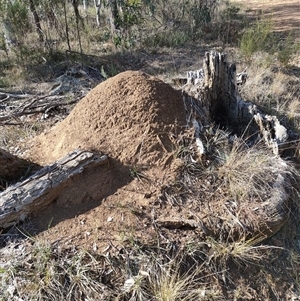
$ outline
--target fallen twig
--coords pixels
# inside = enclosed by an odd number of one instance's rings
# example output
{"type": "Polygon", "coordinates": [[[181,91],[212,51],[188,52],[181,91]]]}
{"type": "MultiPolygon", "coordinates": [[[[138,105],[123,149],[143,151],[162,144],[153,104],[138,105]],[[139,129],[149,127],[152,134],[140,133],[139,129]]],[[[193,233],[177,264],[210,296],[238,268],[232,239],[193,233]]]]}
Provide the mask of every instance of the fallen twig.
{"type": "Polygon", "coordinates": [[[21,99],[30,98],[28,97],[33,97],[33,95],[25,94],[17,94],[5,92],[0,92],[0,96],[5,96],[6,98],[1,100],[0,102],[4,102],[6,100],[10,98],[21,99]]]}

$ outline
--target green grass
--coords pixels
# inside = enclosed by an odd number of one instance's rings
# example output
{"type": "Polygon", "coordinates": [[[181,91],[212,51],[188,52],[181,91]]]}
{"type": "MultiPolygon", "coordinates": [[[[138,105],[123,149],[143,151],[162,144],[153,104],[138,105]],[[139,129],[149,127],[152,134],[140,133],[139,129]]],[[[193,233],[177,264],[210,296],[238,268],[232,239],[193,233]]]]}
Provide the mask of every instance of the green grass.
{"type": "Polygon", "coordinates": [[[242,53],[245,57],[250,58],[255,52],[260,51],[267,51],[272,50],[273,44],[272,36],[272,32],[273,28],[271,20],[265,20],[263,19],[258,21],[250,27],[246,29],[241,38],[240,43],[240,48],[242,53]]]}
{"type": "Polygon", "coordinates": [[[299,50],[300,52],[300,42],[295,42],[295,38],[292,32],[287,37],[281,40],[278,46],[278,52],[277,56],[279,61],[286,67],[289,67],[292,58],[299,50]]]}
{"type": "Polygon", "coordinates": [[[142,41],[142,45],[146,48],[166,47],[171,48],[176,48],[176,47],[184,45],[187,41],[191,39],[191,37],[189,33],[183,31],[177,30],[170,30],[172,31],[167,31],[159,32],[153,35],[148,36],[142,41]]]}

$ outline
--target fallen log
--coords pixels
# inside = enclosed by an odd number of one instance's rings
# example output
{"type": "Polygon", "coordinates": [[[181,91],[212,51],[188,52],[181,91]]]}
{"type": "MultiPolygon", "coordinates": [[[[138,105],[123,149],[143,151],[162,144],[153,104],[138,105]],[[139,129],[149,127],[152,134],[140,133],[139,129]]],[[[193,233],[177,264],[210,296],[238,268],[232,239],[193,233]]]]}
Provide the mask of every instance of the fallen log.
{"type": "Polygon", "coordinates": [[[65,98],[65,96],[60,97],[58,96],[54,97],[56,98],[55,100],[53,96],[47,96],[49,97],[43,96],[45,97],[31,99],[30,103],[23,106],[22,104],[16,109],[11,113],[6,115],[0,116],[0,125],[7,125],[9,121],[13,119],[17,119],[22,116],[38,114],[43,113],[47,113],[53,108],[63,106],[69,106],[77,102],[79,102],[78,101],[80,97],[76,97],[71,101],[58,101],[61,99],[65,98]],[[41,100],[46,100],[41,103],[39,101],[41,100]]]}
{"type": "Polygon", "coordinates": [[[70,185],[74,185],[74,177],[82,173],[88,169],[97,167],[100,165],[109,165],[108,157],[105,155],[91,153],[91,152],[76,150],[49,166],[46,166],[24,181],[11,186],[0,194],[0,228],[6,228],[15,224],[20,221],[23,221],[26,217],[53,202],[65,188],[70,185]]]}

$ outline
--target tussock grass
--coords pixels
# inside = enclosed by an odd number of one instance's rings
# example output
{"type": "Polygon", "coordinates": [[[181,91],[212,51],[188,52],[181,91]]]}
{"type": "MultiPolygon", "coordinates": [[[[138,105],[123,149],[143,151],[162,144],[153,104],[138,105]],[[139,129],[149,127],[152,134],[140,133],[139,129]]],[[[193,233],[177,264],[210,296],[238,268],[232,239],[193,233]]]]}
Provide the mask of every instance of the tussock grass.
{"type": "Polygon", "coordinates": [[[175,264],[170,263],[166,266],[161,265],[153,271],[151,276],[149,282],[150,289],[153,295],[156,299],[161,301],[190,300],[199,300],[199,292],[201,289],[196,289],[196,285],[195,280],[196,276],[199,272],[197,270],[190,272],[188,271],[182,274],[179,270],[180,268],[180,262],[175,264]]]}
{"type": "Polygon", "coordinates": [[[277,249],[273,246],[261,245],[259,244],[266,238],[263,236],[259,236],[248,239],[242,238],[236,241],[229,242],[224,242],[218,241],[210,237],[208,239],[208,243],[212,250],[211,254],[211,258],[217,262],[221,266],[226,267],[226,263],[230,260],[233,260],[238,266],[245,265],[249,267],[253,264],[259,264],[268,257],[266,251],[268,250],[277,249]]]}
{"type": "MultiPolygon", "coordinates": [[[[261,243],[264,237],[260,236],[250,239],[241,238],[236,241],[226,241],[208,236],[205,240],[195,239],[184,245],[170,240],[159,234],[159,246],[139,244],[137,237],[134,244],[127,244],[120,248],[113,248],[105,254],[83,250],[77,250],[73,247],[69,249],[61,249],[58,242],[52,245],[44,241],[40,241],[29,238],[20,249],[13,244],[11,254],[1,254],[0,267],[0,301],[6,301],[20,298],[24,300],[98,300],[140,301],[155,300],[159,301],[200,300],[233,300],[239,296],[240,300],[247,300],[250,291],[253,296],[261,297],[263,295],[253,288],[253,281],[259,281],[252,270],[255,265],[263,272],[257,277],[268,277],[270,285],[274,284],[278,274],[274,275],[266,268],[274,258],[274,250],[285,252],[283,248],[261,243]],[[236,272],[236,268],[240,269],[238,278],[236,272]],[[240,279],[237,284],[234,279],[240,279]],[[223,289],[220,285],[220,280],[223,284],[223,289]],[[225,289],[228,295],[223,295],[225,289]]],[[[297,253],[291,251],[287,265],[293,269],[294,286],[299,279],[297,272],[299,265],[299,257],[297,253]]],[[[263,296],[267,300],[270,296],[267,288],[263,296]]]]}
{"type": "Polygon", "coordinates": [[[249,198],[263,198],[269,195],[271,190],[273,189],[273,185],[276,181],[279,174],[286,175],[292,171],[292,167],[289,171],[288,165],[279,157],[272,154],[270,150],[263,145],[257,145],[249,147],[242,141],[234,141],[231,149],[225,149],[218,158],[220,165],[217,171],[218,176],[223,179],[225,185],[228,189],[232,197],[240,200],[246,197],[249,198]]]}
{"type": "MultiPolygon", "coordinates": [[[[165,256],[165,254],[161,257],[155,256],[148,266],[147,271],[142,271],[140,270],[137,276],[133,276],[125,281],[123,289],[125,291],[124,296],[127,297],[126,300],[136,300],[140,301],[153,300],[161,301],[194,300],[211,300],[215,298],[218,300],[222,300],[222,294],[218,287],[215,284],[211,283],[210,275],[207,274],[201,262],[188,266],[186,261],[185,252],[178,252],[176,256],[172,258],[165,256]]],[[[150,254],[154,255],[155,253],[150,254]]]]}

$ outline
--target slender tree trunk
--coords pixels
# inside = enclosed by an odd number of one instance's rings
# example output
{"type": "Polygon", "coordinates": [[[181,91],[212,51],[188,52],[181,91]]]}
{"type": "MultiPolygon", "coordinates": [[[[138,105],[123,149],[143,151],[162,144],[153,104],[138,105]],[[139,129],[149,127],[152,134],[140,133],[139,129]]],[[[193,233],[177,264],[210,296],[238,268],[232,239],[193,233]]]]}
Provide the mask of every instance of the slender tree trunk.
{"type": "Polygon", "coordinates": [[[119,22],[119,18],[118,5],[117,0],[111,0],[110,2],[111,16],[110,20],[111,30],[112,35],[115,31],[116,30],[120,28],[119,22]]]}
{"type": "Polygon", "coordinates": [[[81,17],[79,13],[78,7],[78,3],[77,0],[72,0],[72,3],[75,15],[76,23],[76,27],[78,39],[80,51],[81,55],[83,53],[82,48],[81,39],[80,35],[79,22],[81,22],[83,27],[84,27],[84,23],[82,18],[81,17]]]}
{"type": "Polygon", "coordinates": [[[84,29],[84,22],[81,16],[80,15],[79,10],[78,8],[79,4],[77,0],[72,0],[72,5],[74,10],[76,21],[76,23],[79,23],[79,21],[84,29]]]}
{"type": "Polygon", "coordinates": [[[4,37],[5,46],[5,50],[7,54],[12,50],[12,48],[16,47],[18,43],[17,44],[17,39],[15,33],[11,24],[9,20],[5,19],[6,20],[3,20],[2,26],[4,37]]]}
{"type": "Polygon", "coordinates": [[[69,51],[71,51],[69,36],[69,30],[67,18],[66,5],[66,1],[64,1],[64,11],[65,25],[66,35],[68,47],[69,51]]]}
{"type": "Polygon", "coordinates": [[[100,0],[94,0],[94,3],[96,11],[96,21],[98,26],[100,27],[100,13],[102,1],[100,0]]]}
{"type": "Polygon", "coordinates": [[[79,22],[76,18],[76,26],[78,39],[80,51],[81,55],[83,53],[81,41],[80,32],[79,26],[79,22]]]}
{"type": "Polygon", "coordinates": [[[33,14],[35,26],[37,31],[37,33],[39,37],[39,41],[42,42],[43,42],[44,38],[42,31],[39,15],[37,13],[36,8],[34,4],[33,0],[29,0],[29,7],[32,14],[33,14]]]}

